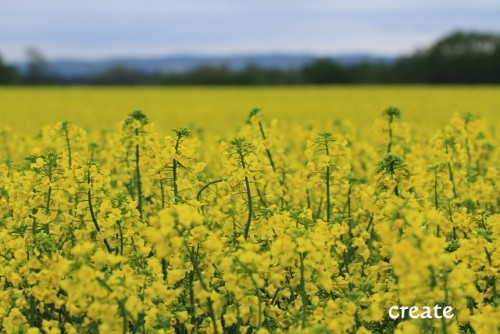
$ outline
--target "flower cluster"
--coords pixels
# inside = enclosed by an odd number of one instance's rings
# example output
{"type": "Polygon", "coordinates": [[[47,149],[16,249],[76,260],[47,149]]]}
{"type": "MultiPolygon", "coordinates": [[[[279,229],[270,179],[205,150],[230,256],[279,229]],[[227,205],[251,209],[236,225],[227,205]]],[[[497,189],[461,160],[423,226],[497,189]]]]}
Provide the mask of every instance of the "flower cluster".
{"type": "Polygon", "coordinates": [[[455,116],[448,125],[429,136],[418,136],[419,132],[403,122],[400,110],[389,106],[372,131],[361,134],[347,122],[337,121],[312,127],[267,120],[258,109],[252,110],[245,124],[232,137],[216,139],[200,132],[199,137],[186,128],[177,128],[162,139],[144,112],[134,111],[117,128],[90,134],[68,121],[45,127],[36,138],[7,133],[20,144],[0,147],[0,331],[4,333],[231,333],[493,333],[499,330],[500,202],[498,191],[498,155],[494,131],[470,114],[455,116]],[[436,305],[453,307],[454,318],[428,319],[390,318],[388,310],[396,305],[436,305]]]}

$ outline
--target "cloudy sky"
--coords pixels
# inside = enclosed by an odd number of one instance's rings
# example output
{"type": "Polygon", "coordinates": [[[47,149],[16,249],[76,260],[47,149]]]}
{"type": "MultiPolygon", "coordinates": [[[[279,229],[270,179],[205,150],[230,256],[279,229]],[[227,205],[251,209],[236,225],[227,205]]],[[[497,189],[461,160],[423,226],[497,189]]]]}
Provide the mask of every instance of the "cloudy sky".
{"type": "Polygon", "coordinates": [[[0,0],[0,54],[8,61],[18,61],[23,59],[28,47],[37,47],[47,58],[83,58],[94,59],[118,56],[154,56],[172,54],[234,54],[276,52],[296,53],[308,53],[320,55],[364,52],[385,55],[394,55],[411,52],[417,48],[425,47],[441,36],[457,29],[500,32],[500,0],[279,0],[103,0],[99,1],[37,0],[0,0]]]}

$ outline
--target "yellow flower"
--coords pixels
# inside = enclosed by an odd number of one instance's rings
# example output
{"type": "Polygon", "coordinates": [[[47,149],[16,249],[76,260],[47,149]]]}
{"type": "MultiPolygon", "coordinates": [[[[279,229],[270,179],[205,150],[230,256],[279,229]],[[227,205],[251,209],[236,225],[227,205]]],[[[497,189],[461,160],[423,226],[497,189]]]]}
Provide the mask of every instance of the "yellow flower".
{"type": "Polygon", "coordinates": [[[184,269],[171,269],[173,270],[168,270],[167,277],[167,279],[170,285],[173,285],[185,277],[186,270],[184,269]]]}

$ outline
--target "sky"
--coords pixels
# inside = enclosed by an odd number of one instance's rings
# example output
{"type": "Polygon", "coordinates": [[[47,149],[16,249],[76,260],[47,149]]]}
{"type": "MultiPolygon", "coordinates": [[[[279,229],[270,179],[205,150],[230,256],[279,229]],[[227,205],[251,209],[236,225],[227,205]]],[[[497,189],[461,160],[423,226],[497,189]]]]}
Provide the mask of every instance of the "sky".
{"type": "Polygon", "coordinates": [[[356,53],[367,53],[385,56],[407,54],[419,48],[426,48],[435,40],[455,30],[470,30],[500,33],[500,1],[496,0],[268,0],[93,0],[80,1],[72,0],[0,0],[0,55],[7,61],[15,62],[24,60],[27,48],[36,48],[48,59],[76,58],[83,59],[101,59],[126,56],[141,57],[172,55],[223,55],[273,53],[332,55],[356,53]]]}

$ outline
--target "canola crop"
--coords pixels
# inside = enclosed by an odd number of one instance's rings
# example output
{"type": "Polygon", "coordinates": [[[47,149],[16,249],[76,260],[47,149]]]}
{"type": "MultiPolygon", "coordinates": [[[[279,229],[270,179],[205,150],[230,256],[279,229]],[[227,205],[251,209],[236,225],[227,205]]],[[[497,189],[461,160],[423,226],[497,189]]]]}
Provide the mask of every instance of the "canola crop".
{"type": "Polygon", "coordinates": [[[363,131],[342,120],[315,123],[312,127],[268,118],[255,108],[232,138],[216,137],[181,127],[164,136],[158,134],[153,121],[140,111],[131,112],[116,128],[90,132],[69,121],[44,127],[36,137],[6,130],[0,134],[0,330],[4,333],[441,333],[495,333],[499,330],[498,289],[500,218],[497,138],[494,128],[472,114],[455,115],[445,126],[429,129],[433,135],[423,136],[419,126],[404,123],[404,111],[389,106],[376,121],[371,131],[363,131]],[[401,305],[452,307],[454,317],[434,319],[390,318],[389,308],[401,305]]]}
{"type": "Polygon", "coordinates": [[[0,87],[0,126],[10,126],[14,132],[29,135],[37,133],[43,125],[52,124],[62,120],[70,121],[89,131],[109,129],[122,120],[128,112],[139,109],[144,110],[155,123],[159,132],[164,134],[172,128],[189,126],[193,131],[200,126],[205,132],[217,132],[225,135],[241,126],[241,113],[256,106],[265,110],[267,117],[285,122],[299,120],[312,126],[320,122],[327,122],[333,118],[347,119],[356,124],[356,129],[369,128],[378,117],[381,111],[389,105],[395,105],[404,111],[404,120],[411,123],[415,129],[431,126],[444,126],[455,112],[472,112],[480,114],[485,123],[497,121],[500,108],[500,92],[498,86],[361,86],[239,87],[38,87],[34,88],[20,87],[0,87]]]}

